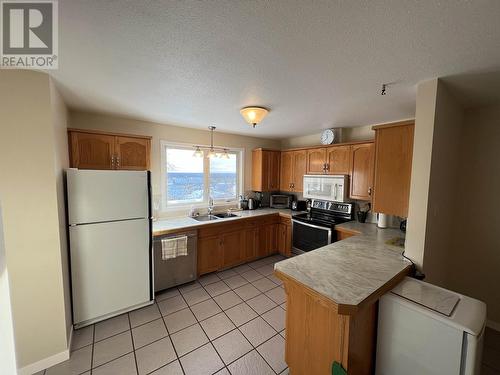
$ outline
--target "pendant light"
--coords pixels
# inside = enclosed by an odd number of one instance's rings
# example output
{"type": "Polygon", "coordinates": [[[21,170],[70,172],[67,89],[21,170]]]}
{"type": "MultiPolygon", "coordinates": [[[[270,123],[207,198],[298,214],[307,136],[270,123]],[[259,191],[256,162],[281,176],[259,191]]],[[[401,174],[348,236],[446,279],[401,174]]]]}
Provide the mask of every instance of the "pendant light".
{"type": "Polygon", "coordinates": [[[269,111],[267,108],[255,106],[248,106],[250,107],[245,107],[240,110],[241,115],[242,115],[246,122],[253,126],[254,127],[263,120],[263,118],[267,115],[269,111]]]}
{"type": "Polygon", "coordinates": [[[206,157],[209,158],[216,158],[216,157],[225,159],[229,159],[228,149],[218,147],[214,147],[213,142],[213,135],[216,128],[215,126],[209,126],[208,128],[210,131],[211,139],[210,143],[210,147],[195,145],[195,151],[193,154],[194,157],[202,158],[204,156],[204,152],[206,152],[206,157]]]}

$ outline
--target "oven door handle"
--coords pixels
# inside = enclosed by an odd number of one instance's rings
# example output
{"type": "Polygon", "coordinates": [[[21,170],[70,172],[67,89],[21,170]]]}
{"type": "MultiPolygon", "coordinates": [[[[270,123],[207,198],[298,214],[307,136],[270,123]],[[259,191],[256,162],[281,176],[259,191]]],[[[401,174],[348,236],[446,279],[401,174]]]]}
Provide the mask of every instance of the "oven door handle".
{"type": "Polygon", "coordinates": [[[307,226],[314,228],[325,230],[329,232],[333,231],[332,230],[331,228],[323,227],[325,226],[320,226],[303,222],[295,219],[292,219],[292,222],[295,223],[307,226]]]}

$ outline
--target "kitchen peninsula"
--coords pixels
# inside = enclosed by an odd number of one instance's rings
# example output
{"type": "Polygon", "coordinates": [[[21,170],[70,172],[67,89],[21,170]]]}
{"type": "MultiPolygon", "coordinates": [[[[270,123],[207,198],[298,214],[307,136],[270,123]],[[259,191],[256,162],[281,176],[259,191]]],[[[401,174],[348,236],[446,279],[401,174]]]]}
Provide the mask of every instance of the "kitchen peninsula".
{"type": "Polygon", "coordinates": [[[355,222],[349,222],[336,226],[337,231],[345,231],[355,235],[311,252],[276,263],[275,268],[275,275],[283,280],[287,297],[286,336],[286,346],[285,357],[291,373],[295,375],[310,374],[331,374],[333,361],[339,362],[351,375],[373,373],[376,342],[377,310],[378,298],[398,284],[410,271],[412,264],[402,256],[403,248],[389,244],[402,237],[402,232],[395,229],[378,229],[374,224],[362,224],[355,222]]]}

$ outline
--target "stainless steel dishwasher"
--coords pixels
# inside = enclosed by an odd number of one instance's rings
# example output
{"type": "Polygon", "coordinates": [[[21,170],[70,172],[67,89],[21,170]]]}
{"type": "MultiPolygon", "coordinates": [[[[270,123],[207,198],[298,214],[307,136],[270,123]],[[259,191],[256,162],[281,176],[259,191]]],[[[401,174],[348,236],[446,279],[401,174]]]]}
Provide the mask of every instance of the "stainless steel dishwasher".
{"type": "Polygon", "coordinates": [[[182,232],[171,235],[155,236],[153,241],[154,247],[154,288],[155,292],[195,280],[197,276],[197,230],[182,232]],[[172,259],[162,260],[162,238],[173,238],[187,236],[187,256],[180,256],[172,259]]]}

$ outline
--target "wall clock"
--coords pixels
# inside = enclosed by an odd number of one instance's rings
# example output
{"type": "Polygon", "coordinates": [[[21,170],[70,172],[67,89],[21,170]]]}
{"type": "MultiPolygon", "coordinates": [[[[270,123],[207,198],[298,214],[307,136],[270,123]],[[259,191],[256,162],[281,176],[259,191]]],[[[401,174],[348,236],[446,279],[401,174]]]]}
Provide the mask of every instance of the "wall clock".
{"type": "Polygon", "coordinates": [[[323,131],[321,135],[321,144],[325,145],[329,145],[334,143],[336,140],[336,132],[332,129],[327,129],[323,131]]]}

